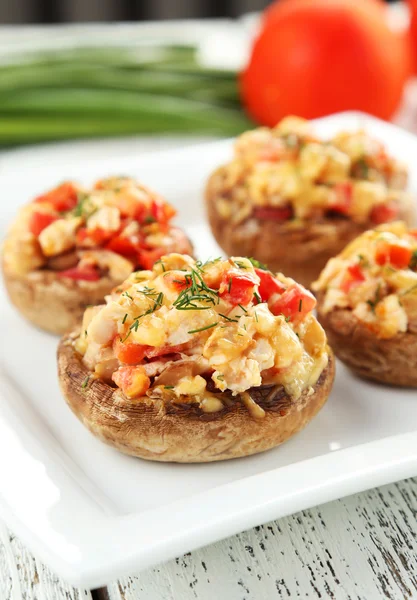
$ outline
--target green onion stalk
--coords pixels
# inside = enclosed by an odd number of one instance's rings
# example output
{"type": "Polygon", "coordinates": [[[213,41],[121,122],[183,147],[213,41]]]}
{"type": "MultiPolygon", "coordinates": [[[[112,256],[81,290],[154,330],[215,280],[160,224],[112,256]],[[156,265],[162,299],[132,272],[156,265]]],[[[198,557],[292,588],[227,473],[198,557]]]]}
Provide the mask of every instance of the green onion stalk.
{"type": "Polygon", "coordinates": [[[194,46],[170,46],[161,47],[111,48],[83,48],[40,52],[14,58],[6,64],[0,64],[0,145],[4,146],[64,139],[146,134],[165,135],[176,134],[234,136],[254,125],[244,113],[239,100],[236,72],[205,67],[198,63],[194,46]]]}

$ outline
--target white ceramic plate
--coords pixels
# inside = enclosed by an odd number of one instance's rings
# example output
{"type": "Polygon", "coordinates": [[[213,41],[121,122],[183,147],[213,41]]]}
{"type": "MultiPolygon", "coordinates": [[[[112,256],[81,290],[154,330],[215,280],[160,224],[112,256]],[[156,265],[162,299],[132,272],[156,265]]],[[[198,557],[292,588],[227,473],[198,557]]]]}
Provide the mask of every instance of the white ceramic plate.
{"type": "MultiPolygon", "coordinates": [[[[127,457],[96,440],[78,421],[61,398],[56,377],[55,354],[57,339],[35,329],[20,318],[1,294],[0,510],[3,518],[40,558],[66,579],[81,586],[94,587],[260,523],[367,488],[417,474],[417,391],[386,388],[355,379],[339,363],[335,386],[327,405],[307,428],[280,448],[253,457],[204,465],[159,464],[127,457]]],[[[232,142],[228,141],[140,157],[133,155],[97,161],[93,157],[59,161],[55,150],[43,167],[30,168],[30,152],[0,172],[1,206],[0,225],[2,232],[18,206],[63,178],[73,177],[85,182],[113,173],[130,173],[161,192],[179,209],[179,222],[190,235],[201,258],[220,254],[205,222],[202,194],[204,182],[211,170],[230,156],[232,142]]],[[[358,113],[345,113],[316,121],[319,135],[363,126],[387,144],[390,152],[408,162],[412,175],[411,188],[417,191],[417,139],[404,131],[358,113]]]]}

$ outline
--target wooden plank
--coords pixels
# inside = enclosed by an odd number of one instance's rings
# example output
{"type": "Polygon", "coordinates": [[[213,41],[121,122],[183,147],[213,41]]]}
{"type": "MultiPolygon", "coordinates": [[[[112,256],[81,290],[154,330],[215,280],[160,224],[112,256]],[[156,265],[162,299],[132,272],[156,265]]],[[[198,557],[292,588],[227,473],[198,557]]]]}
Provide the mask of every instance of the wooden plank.
{"type": "Polygon", "coordinates": [[[74,588],[63,581],[30,554],[19,540],[0,523],[0,600],[93,600],[92,596],[89,591],[74,588]]]}
{"type": "Polygon", "coordinates": [[[410,479],[399,483],[372,490],[293,515],[254,529],[199,550],[133,577],[125,578],[108,586],[109,600],[177,600],[225,598],[229,600],[254,600],[278,598],[371,600],[378,598],[393,600],[417,598],[417,479],[410,479]]]}

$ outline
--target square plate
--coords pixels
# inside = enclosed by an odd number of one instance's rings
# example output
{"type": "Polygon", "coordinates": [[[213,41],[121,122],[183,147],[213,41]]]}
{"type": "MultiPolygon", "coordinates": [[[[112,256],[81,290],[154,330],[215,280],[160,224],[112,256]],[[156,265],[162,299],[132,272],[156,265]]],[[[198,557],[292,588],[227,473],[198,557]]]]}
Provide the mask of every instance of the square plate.
{"type": "MultiPolygon", "coordinates": [[[[56,338],[31,327],[11,308],[3,292],[1,296],[0,451],[0,514],[37,555],[68,581],[81,586],[94,587],[263,522],[364,489],[417,474],[417,391],[381,387],[355,378],[339,363],[335,385],[328,403],[306,429],[279,448],[251,457],[212,464],[190,465],[154,463],[125,456],[99,442],[78,421],[61,398],[56,377],[56,338]]],[[[2,200],[0,227],[3,234],[17,207],[64,177],[86,182],[113,173],[128,173],[161,192],[179,209],[178,223],[187,230],[201,258],[220,255],[206,223],[202,198],[204,183],[210,172],[231,155],[232,141],[223,141],[145,156],[132,155],[102,160],[93,159],[57,160],[56,149],[50,167],[30,167],[30,152],[8,164],[7,172],[0,173],[2,200]]],[[[316,131],[325,137],[342,129],[353,130],[361,125],[388,145],[389,151],[409,164],[412,190],[417,191],[417,138],[393,126],[358,113],[344,113],[316,121],[316,131]]]]}

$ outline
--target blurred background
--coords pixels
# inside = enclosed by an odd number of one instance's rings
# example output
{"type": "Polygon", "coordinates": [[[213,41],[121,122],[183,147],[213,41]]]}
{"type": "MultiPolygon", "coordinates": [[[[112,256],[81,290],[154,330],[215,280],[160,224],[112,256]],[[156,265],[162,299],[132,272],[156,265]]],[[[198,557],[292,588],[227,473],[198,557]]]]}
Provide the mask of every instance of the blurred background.
{"type": "MultiPolygon", "coordinates": [[[[266,0],[12,0],[0,0],[0,23],[46,23],[106,21],[130,21],[196,18],[236,17],[249,12],[263,10],[270,2],[266,0]]],[[[359,2],[363,0],[352,0],[359,2]]]]}
{"type": "Polygon", "coordinates": [[[360,110],[417,131],[417,87],[415,82],[417,38],[417,0],[388,1],[381,0],[161,0],[0,0],[0,147],[7,148],[28,144],[77,139],[152,136],[224,137],[236,135],[255,125],[273,126],[288,113],[311,118],[345,110],[360,110]]]}

